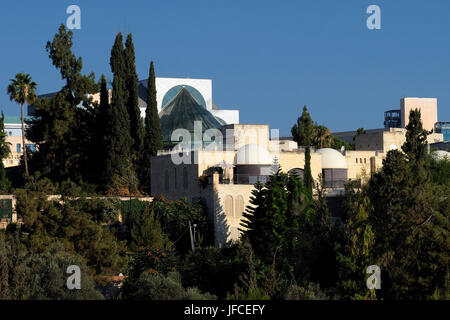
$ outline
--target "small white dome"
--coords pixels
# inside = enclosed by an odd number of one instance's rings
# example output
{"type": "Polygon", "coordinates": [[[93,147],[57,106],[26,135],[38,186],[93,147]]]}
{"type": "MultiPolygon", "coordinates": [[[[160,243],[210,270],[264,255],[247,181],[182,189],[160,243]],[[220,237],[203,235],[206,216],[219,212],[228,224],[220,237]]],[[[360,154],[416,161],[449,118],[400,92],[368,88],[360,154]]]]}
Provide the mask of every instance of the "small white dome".
{"type": "Polygon", "coordinates": [[[446,157],[449,161],[450,159],[450,152],[448,152],[444,150],[438,150],[431,152],[431,156],[436,160],[440,161],[445,159],[446,157]]]}
{"type": "Polygon", "coordinates": [[[316,150],[316,152],[322,154],[322,169],[347,169],[347,163],[345,157],[338,151],[334,149],[330,148],[324,148],[322,149],[316,150]]]}
{"type": "Polygon", "coordinates": [[[235,165],[271,165],[273,162],[273,158],[265,147],[260,145],[252,144],[247,144],[238,149],[235,159],[235,165]]]}

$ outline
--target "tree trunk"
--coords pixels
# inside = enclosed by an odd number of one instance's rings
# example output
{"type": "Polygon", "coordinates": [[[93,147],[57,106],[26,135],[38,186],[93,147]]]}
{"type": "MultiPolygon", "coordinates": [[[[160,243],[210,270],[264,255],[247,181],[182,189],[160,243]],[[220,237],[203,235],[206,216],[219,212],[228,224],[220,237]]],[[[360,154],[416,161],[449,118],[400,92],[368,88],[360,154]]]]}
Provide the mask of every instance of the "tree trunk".
{"type": "Polygon", "coordinates": [[[25,137],[24,122],[24,113],[23,102],[21,105],[21,113],[22,131],[22,139],[23,145],[22,143],[24,161],[25,167],[25,174],[27,178],[29,176],[28,167],[27,157],[25,141],[25,137]]]}

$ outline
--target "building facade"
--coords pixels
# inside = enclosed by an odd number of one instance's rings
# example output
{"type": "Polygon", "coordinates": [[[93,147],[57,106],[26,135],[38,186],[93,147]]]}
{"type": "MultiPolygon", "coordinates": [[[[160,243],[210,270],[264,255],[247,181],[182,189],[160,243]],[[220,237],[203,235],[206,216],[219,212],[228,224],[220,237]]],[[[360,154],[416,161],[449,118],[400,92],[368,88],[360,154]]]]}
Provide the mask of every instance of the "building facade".
{"type": "MultiPolygon", "coordinates": [[[[207,207],[209,217],[214,225],[216,246],[221,247],[239,239],[242,217],[245,207],[249,205],[254,182],[266,182],[275,169],[274,162],[278,163],[284,172],[303,177],[305,162],[305,154],[303,149],[297,147],[296,143],[292,141],[269,140],[269,125],[232,124],[221,127],[222,144],[212,145],[191,150],[161,152],[151,159],[151,188],[153,197],[163,196],[169,199],[178,199],[184,197],[191,199],[202,199],[207,207]]],[[[350,180],[364,180],[381,167],[384,153],[373,151],[346,151],[342,153],[334,149],[326,148],[311,151],[311,171],[316,184],[321,178],[324,185],[329,191],[331,195],[343,192],[344,184],[350,180]]]]}
{"type": "MultiPolygon", "coordinates": [[[[10,153],[7,159],[3,159],[3,164],[5,168],[9,167],[18,166],[20,162],[23,152],[22,129],[20,117],[5,117],[4,124],[4,129],[6,136],[6,141],[10,146],[10,153]]],[[[28,149],[31,152],[35,151],[35,145],[29,141],[25,139],[25,145],[28,149]]]]}

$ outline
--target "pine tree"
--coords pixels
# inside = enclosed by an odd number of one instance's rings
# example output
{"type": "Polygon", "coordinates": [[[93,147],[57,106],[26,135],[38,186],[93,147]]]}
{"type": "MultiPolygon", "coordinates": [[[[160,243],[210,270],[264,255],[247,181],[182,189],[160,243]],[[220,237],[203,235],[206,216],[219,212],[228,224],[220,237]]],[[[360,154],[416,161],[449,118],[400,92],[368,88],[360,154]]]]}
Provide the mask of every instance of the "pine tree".
{"type": "Polygon", "coordinates": [[[135,51],[131,33],[128,34],[125,45],[124,55],[126,72],[126,85],[127,97],[126,104],[130,121],[130,134],[133,139],[133,143],[132,150],[133,150],[134,162],[137,163],[138,158],[142,152],[144,131],[140,110],[138,104],[138,78],[135,63],[135,51]]]}
{"type": "Polygon", "coordinates": [[[305,208],[303,201],[305,197],[304,188],[300,180],[294,176],[290,177],[281,171],[280,166],[266,184],[256,183],[250,199],[250,205],[243,214],[244,218],[241,223],[242,241],[248,240],[252,246],[256,255],[267,265],[272,265],[275,259],[278,269],[288,275],[292,272],[291,267],[293,263],[300,238],[299,230],[300,222],[300,216],[305,208]]]}
{"type": "Polygon", "coordinates": [[[48,41],[46,48],[54,66],[60,70],[61,76],[65,83],[61,90],[50,98],[37,99],[34,103],[35,113],[33,120],[27,122],[29,126],[26,131],[26,137],[37,145],[37,151],[32,156],[33,167],[54,181],[63,181],[69,178],[74,182],[89,181],[92,168],[91,163],[93,145],[92,140],[95,130],[92,104],[89,95],[98,92],[98,88],[93,72],[87,76],[81,74],[82,66],[82,57],[76,57],[71,50],[73,43],[73,33],[62,24],[52,41],[48,41]]]}
{"type": "Polygon", "coordinates": [[[140,174],[140,180],[144,190],[148,193],[151,191],[150,162],[151,157],[157,155],[157,151],[162,149],[163,145],[162,140],[162,136],[157,106],[154,64],[152,60],[150,65],[149,76],[147,88],[147,103],[145,121],[145,133],[143,153],[140,174]]]}
{"type": "MultiPolygon", "coordinates": [[[[112,48],[110,62],[111,69],[114,75],[113,82],[112,98],[110,110],[110,116],[108,117],[107,134],[105,143],[107,148],[107,160],[103,174],[103,182],[105,189],[116,188],[119,186],[113,186],[114,181],[122,181],[121,177],[127,179],[132,175],[129,164],[133,140],[130,134],[130,121],[125,102],[127,97],[125,82],[126,77],[125,62],[123,51],[123,38],[120,32],[116,37],[115,42],[112,48]]],[[[121,186],[127,189],[128,186],[121,186]]]]}

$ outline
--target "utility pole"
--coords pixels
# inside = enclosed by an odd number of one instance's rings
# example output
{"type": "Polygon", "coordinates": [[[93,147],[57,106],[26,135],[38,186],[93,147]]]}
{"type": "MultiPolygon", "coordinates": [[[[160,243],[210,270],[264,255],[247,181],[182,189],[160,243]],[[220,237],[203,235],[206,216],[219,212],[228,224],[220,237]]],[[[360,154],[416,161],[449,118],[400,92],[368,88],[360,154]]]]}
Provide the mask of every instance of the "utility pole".
{"type": "Polygon", "coordinates": [[[189,228],[190,236],[191,244],[192,252],[195,253],[195,247],[193,235],[191,223],[189,220],[189,228]]]}

